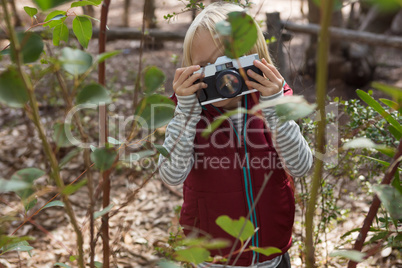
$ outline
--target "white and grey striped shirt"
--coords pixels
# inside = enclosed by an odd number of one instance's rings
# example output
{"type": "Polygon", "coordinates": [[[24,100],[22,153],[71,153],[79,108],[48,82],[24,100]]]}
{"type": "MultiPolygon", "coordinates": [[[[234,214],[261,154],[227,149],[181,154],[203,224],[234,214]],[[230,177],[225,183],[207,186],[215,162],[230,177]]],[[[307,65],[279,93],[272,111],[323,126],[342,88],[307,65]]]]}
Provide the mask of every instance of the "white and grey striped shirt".
{"type": "MultiPolygon", "coordinates": [[[[170,152],[170,161],[166,160],[164,156],[160,155],[159,160],[159,173],[163,181],[170,185],[179,185],[184,181],[194,165],[194,140],[196,132],[196,126],[201,118],[201,108],[195,95],[188,96],[177,96],[178,102],[175,112],[175,115],[167,127],[163,146],[170,152]]],[[[306,174],[312,166],[313,159],[311,151],[305,139],[301,134],[299,126],[292,120],[280,124],[274,107],[267,107],[262,110],[272,134],[275,148],[288,172],[295,177],[300,177],[306,174]]],[[[242,127],[242,121],[243,113],[232,115],[230,119],[234,127],[239,133],[242,127]]],[[[271,96],[260,96],[260,102],[262,102],[282,97],[283,91],[271,96]]]]}
{"type": "MultiPolygon", "coordinates": [[[[196,125],[200,121],[202,109],[198,102],[197,98],[194,94],[189,96],[177,96],[178,103],[175,111],[175,115],[167,127],[163,146],[170,152],[170,160],[166,160],[164,156],[160,155],[159,160],[159,173],[162,181],[170,185],[178,185],[184,182],[191,170],[194,164],[194,140],[196,133],[196,125]]],[[[274,146],[280,158],[286,169],[292,176],[297,177],[305,175],[311,168],[313,161],[313,157],[310,149],[305,139],[301,134],[299,126],[293,121],[287,121],[280,124],[279,119],[275,111],[275,107],[267,107],[262,110],[268,124],[274,142],[274,146]]],[[[232,115],[230,119],[234,128],[240,133],[242,127],[243,113],[232,115]]],[[[281,255],[273,260],[249,267],[273,268],[277,266],[281,259],[281,255]]],[[[271,96],[260,96],[260,102],[276,99],[283,96],[283,90],[278,93],[271,96]]],[[[222,266],[208,264],[208,267],[217,268],[222,266]]]]}

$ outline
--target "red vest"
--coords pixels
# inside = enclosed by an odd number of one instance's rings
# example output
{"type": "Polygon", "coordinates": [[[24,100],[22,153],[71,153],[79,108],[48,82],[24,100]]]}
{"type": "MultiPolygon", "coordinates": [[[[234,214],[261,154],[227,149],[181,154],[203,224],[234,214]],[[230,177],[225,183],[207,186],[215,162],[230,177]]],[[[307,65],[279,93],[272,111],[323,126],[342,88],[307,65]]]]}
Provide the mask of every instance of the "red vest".
{"type": "MultiPolygon", "coordinates": [[[[202,118],[197,125],[197,133],[194,141],[195,163],[183,186],[183,194],[184,202],[181,210],[180,221],[186,235],[199,231],[201,235],[209,235],[215,238],[222,238],[230,240],[233,244],[235,239],[220,228],[215,222],[219,216],[226,215],[233,219],[247,216],[250,207],[260,191],[264,178],[264,174],[273,173],[252,215],[252,220],[259,229],[252,241],[249,245],[253,244],[262,247],[276,247],[282,250],[282,255],[291,247],[295,207],[294,194],[292,188],[292,178],[285,172],[275,149],[272,144],[271,137],[262,120],[256,116],[247,115],[247,123],[243,115],[243,132],[237,134],[227,119],[206,139],[201,136],[201,132],[218,116],[224,111],[211,105],[205,105],[202,110],[202,118]],[[244,125],[246,125],[246,138],[244,139],[244,125]]],[[[251,265],[254,253],[250,251],[242,254],[235,265],[242,266],[247,266],[251,265]]],[[[213,251],[212,255],[228,256],[231,246],[224,249],[213,251]]],[[[248,109],[256,104],[250,94],[242,99],[244,107],[246,97],[248,109]]],[[[273,258],[281,254],[272,255],[267,257],[259,253],[258,261],[259,263],[273,258]]],[[[292,90],[285,84],[285,95],[292,94],[292,90]]],[[[236,251],[241,246],[238,242],[236,251]]],[[[232,261],[238,256],[233,256],[232,261]]]]}

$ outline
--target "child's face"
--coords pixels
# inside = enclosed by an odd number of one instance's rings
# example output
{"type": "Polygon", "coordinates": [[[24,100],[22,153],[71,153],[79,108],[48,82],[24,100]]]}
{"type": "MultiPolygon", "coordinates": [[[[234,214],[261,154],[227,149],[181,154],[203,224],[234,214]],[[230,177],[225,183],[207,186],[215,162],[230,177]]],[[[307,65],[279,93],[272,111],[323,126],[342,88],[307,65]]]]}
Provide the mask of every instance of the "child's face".
{"type": "MultiPolygon", "coordinates": [[[[191,50],[191,57],[193,65],[205,66],[209,63],[215,63],[216,59],[224,54],[222,53],[223,49],[217,47],[209,32],[201,29],[202,30],[198,30],[193,40],[191,50]]],[[[238,104],[242,96],[232,98],[213,103],[213,105],[217,107],[221,107],[227,109],[233,109],[238,107],[238,104]]]]}

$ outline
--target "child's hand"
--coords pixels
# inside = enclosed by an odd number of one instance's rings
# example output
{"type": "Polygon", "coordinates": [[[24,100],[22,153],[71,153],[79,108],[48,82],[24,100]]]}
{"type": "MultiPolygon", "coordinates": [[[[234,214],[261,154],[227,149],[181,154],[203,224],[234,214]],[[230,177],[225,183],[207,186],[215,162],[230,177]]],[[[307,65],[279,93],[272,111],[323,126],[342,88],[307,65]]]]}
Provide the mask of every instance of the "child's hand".
{"type": "Polygon", "coordinates": [[[173,82],[173,89],[177,96],[185,96],[193,94],[197,91],[202,88],[206,88],[208,84],[201,82],[194,84],[195,80],[196,81],[203,78],[205,74],[201,73],[198,73],[193,75],[194,72],[199,70],[201,66],[197,65],[181,68],[179,68],[176,70],[173,82]]]}
{"type": "Polygon", "coordinates": [[[262,96],[270,96],[277,93],[282,89],[283,85],[284,79],[275,67],[267,62],[264,58],[261,61],[257,60],[254,61],[254,65],[262,71],[263,76],[256,73],[250,69],[247,71],[247,75],[257,81],[257,82],[250,81],[246,81],[247,86],[258,90],[262,96]]]}

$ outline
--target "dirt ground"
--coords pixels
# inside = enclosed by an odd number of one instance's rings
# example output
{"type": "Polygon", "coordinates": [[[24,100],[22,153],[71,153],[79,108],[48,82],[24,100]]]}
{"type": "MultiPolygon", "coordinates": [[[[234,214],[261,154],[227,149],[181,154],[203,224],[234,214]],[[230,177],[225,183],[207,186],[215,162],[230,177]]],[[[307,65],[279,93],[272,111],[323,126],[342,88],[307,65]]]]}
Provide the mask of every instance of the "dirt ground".
{"type": "MultiPolygon", "coordinates": [[[[175,233],[177,221],[174,211],[182,202],[181,187],[167,187],[155,176],[136,196],[135,200],[129,204],[111,219],[110,235],[112,251],[112,267],[157,267],[157,261],[161,259],[155,252],[155,245],[165,245],[171,231],[175,233]]],[[[76,248],[73,230],[64,211],[58,208],[47,208],[33,218],[33,223],[27,223],[17,232],[19,236],[28,235],[36,238],[30,243],[34,249],[30,257],[27,252],[6,254],[0,257],[0,267],[52,267],[57,262],[67,263],[76,248]]],[[[41,147],[41,143],[33,126],[20,110],[10,109],[0,103],[0,178],[9,178],[17,170],[29,167],[48,169],[41,147]]],[[[107,85],[115,100],[111,116],[129,116],[132,112],[131,99],[137,67],[139,63],[139,40],[125,41],[120,40],[107,43],[107,50],[123,50],[121,54],[107,62],[107,85]]],[[[317,246],[319,267],[344,267],[344,263],[330,260],[325,254],[332,251],[341,241],[340,236],[347,231],[360,226],[371,199],[350,200],[346,195],[345,199],[341,201],[342,209],[352,209],[351,217],[330,227],[324,242],[317,246]]],[[[284,49],[290,71],[288,82],[294,89],[295,94],[302,95],[310,102],[315,101],[315,89],[313,79],[307,75],[303,75],[304,53],[308,43],[308,36],[294,33],[291,41],[285,43],[284,49]]],[[[123,166],[111,176],[112,186],[111,199],[116,208],[126,200],[152,172],[155,167],[154,163],[143,162],[136,166],[123,166]]],[[[163,48],[158,50],[146,49],[143,56],[144,65],[155,65],[161,68],[167,76],[165,94],[170,95],[173,91],[171,86],[175,70],[181,63],[182,44],[178,42],[165,42],[163,48]]],[[[400,50],[384,48],[376,48],[374,53],[378,64],[375,75],[376,81],[402,86],[402,54],[400,50]]],[[[301,8],[304,1],[296,0],[255,0],[251,13],[261,20],[265,20],[265,12],[280,11],[282,19],[302,23],[307,22],[301,8]]],[[[191,21],[191,13],[180,14],[177,19],[167,23],[162,17],[168,13],[179,12],[183,7],[183,3],[175,0],[157,1],[157,19],[159,28],[171,31],[185,31],[191,21]]],[[[23,207],[13,194],[0,195],[0,210],[2,215],[15,214],[16,218],[4,227],[9,234],[23,222],[23,207]]],[[[85,186],[70,197],[87,242],[89,237],[87,210],[89,203],[85,186]]],[[[295,244],[291,250],[292,267],[304,267],[299,248],[302,243],[302,211],[300,207],[296,211],[295,244]]],[[[330,97],[338,96],[344,98],[355,97],[354,88],[345,84],[340,80],[334,80],[329,83],[328,90],[330,97]]],[[[71,182],[84,171],[82,155],[64,167],[61,173],[66,183],[71,182]]],[[[55,119],[63,117],[63,112],[53,107],[44,106],[41,110],[44,125],[50,130],[55,119]]],[[[121,26],[122,0],[112,0],[108,26],[112,27],[121,26]]],[[[140,28],[142,17],[142,1],[133,1],[130,10],[130,27],[140,28]]],[[[389,267],[375,259],[370,259],[358,267],[389,267]]],[[[53,196],[54,192],[42,194],[38,199],[37,209],[53,196]]],[[[17,10],[23,10],[23,6],[32,6],[31,1],[17,0],[17,10]]],[[[96,253],[96,260],[102,262],[101,238],[99,238],[96,253]]],[[[97,55],[97,39],[91,41],[88,51],[97,55]]],[[[359,184],[355,181],[349,184],[346,191],[358,191],[359,184]]],[[[40,84],[42,95],[46,96],[46,87],[52,85],[47,81],[40,84]]],[[[158,142],[162,141],[163,131],[156,133],[153,139],[158,142]]],[[[38,185],[47,185],[48,177],[38,180],[38,185]]],[[[99,174],[94,170],[93,175],[98,183],[99,174]]],[[[4,47],[8,42],[0,39],[0,46],[4,47]]],[[[85,243],[85,251],[89,253],[89,246],[85,243]]],[[[395,262],[396,267],[402,267],[401,262],[395,262]]],[[[1,62],[0,69],[6,66],[6,62],[1,62]]],[[[97,231],[100,226],[99,218],[96,223],[97,231]]],[[[59,10],[65,10],[67,6],[61,6],[59,10]]],[[[306,2],[302,9],[307,12],[306,2]]],[[[0,25],[4,28],[4,22],[0,20],[0,25]]],[[[100,198],[96,207],[100,209],[100,198]]],[[[89,123],[95,118],[87,118],[89,123]]],[[[95,8],[98,15],[100,9],[95,8]]]]}

